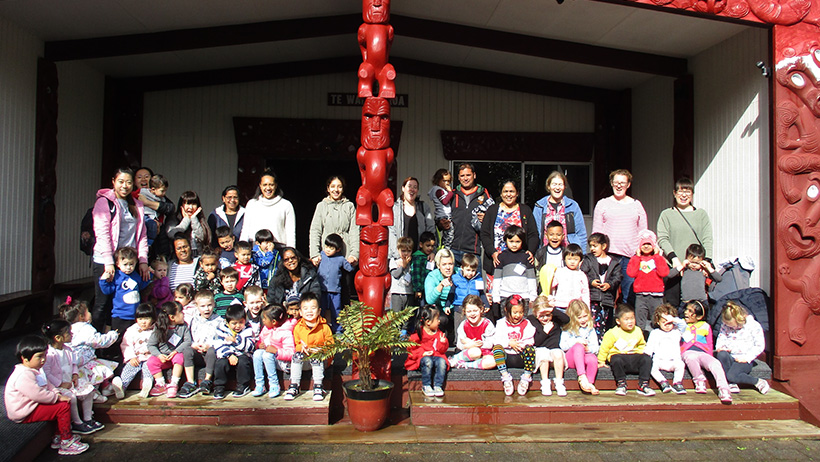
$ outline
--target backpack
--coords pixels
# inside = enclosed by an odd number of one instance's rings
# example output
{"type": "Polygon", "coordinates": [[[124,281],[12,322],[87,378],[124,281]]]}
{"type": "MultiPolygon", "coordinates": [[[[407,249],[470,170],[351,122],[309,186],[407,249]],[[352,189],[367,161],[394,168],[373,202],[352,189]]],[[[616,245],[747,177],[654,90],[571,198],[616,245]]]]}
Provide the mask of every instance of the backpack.
{"type": "MultiPolygon", "coordinates": [[[[92,256],[94,246],[96,241],[93,224],[93,206],[86,211],[86,212],[82,219],[81,223],[80,250],[88,256],[92,256]]],[[[116,206],[111,200],[107,198],[110,215],[110,219],[112,220],[116,214],[116,206]]]]}

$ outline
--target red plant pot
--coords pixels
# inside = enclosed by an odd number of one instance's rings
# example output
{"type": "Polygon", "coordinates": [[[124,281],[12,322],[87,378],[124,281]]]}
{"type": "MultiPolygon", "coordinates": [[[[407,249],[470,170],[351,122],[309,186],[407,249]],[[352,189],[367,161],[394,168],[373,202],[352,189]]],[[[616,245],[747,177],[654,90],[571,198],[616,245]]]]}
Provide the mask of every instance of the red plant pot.
{"type": "Polygon", "coordinates": [[[394,383],[384,380],[377,380],[376,390],[362,390],[358,388],[359,380],[344,382],[343,387],[347,399],[349,415],[354,426],[358,431],[367,432],[377,430],[381,428],[389,415],[390,409],[390,397],[394,387],[394,383]]]}

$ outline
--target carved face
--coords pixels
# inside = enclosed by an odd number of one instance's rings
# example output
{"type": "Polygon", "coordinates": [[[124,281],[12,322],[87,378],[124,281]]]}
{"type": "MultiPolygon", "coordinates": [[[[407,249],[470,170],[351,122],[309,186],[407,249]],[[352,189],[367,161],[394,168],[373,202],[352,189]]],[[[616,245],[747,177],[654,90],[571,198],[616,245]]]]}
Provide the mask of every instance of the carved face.
{"type": "Polygon", "coordinates": [[[360,240],[360,259],[359,266],[365,276],[379,276],[387,273],[388,235],[387,228],[375,225],[370,225],[362,228],[360,240]]]}
{"type": "Polygon", "coordinates": [[[390,0],[363,0],[363,19],[365,23],[374,24],[386,24],[389,22],[390,0]]]}
{"type": "Polygon", "coordinates": [[[787,88],[802,101],[815,117],[820,117],[820,48],[812,48],[809,54],[786,58],[777,63],[776,76],[779,83],[787,88]]]}
{"type": "Polygon", "coordinates": [[[368,97],[365,101],[362,112],[362,130],[361,135],[362,145],[368,150],[375,150],[388,148],[390,145],[390,107],[388,102],[385,98],[372,97],[368,97]]]}
{"type": "Polygon", "coordinates": [[[820,253],[820,227],[817,223],[820,219],[820,173],[814,173],[790,175],[792,191],[801,193],[799,200],[793,204],[784,208],[777,219],[778,235],[789,259],[796,259],[810,257],[820,253]]]}

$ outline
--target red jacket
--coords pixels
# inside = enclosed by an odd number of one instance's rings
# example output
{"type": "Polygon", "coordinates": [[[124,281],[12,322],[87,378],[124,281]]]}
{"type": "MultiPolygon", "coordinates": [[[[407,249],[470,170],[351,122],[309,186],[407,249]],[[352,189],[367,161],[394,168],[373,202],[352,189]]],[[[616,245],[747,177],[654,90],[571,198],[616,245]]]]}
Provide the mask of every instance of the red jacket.
{"type": "Polygon", "coordinates": [[[654,255],[637,255],[632,257],[629,262],[627,269],[627,275],[635,279],[633,285],[633,290],[636,294],[643,292],[664,293],[664,283],[663,278],[669,274],[669,268],[664,258],[659,254],[654,255]]]}
{"type": "Polygon", "coordinates": [[[405,362],[405,370],[415,370],[419,369],[421,360],[425,352],[433,351],[433,356],[444,358],[449,371],[449,362],[445,354],[449,346],[446,335],[442,330],[438,330],[434,335],[425,334],[423,327],[420,331],[410,336],[409,340],[419,344],[408,349],[408,356],[405,362]]]}

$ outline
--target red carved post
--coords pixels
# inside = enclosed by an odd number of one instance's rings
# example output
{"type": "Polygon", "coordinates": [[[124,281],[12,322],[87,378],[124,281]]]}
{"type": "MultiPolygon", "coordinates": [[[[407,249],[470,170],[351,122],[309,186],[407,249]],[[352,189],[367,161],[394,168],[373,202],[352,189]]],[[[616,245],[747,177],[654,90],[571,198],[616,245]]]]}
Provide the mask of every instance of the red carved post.
{"type": "MultiPolygon", "coordinates": [[[[360,234],[360,270],[355,279],[355,285],[360,301],[375,309],[377,315],[381,316],[384,311],[385,300],[391,281],[388,271],[388,226],[393,224],[392,208],[394,201],[393,193],[387,187],[387,177],[394,159],[394,153],[390,146],[390,105],[387,99],[395,97],[395,69],[387,62],[394,29],[389,24],[389,0],[363,0],[363,22],[358,31],[358,39],[363,61],[358,70],[358,96],[366,98],[362,112],[361,147],[356,154],[363,184],[357,192],[356,201],[357,208],[356,223],[363,227],[360,234]],[[374,219],[374,205],[378,216],[374,219]]],[[[374,375],[381,379],[390,379],[390,357],[386,354],[376,354],[372,361],[374,375]]],[[[353,374],[355,379],[358,371],[354,369],[353,374]]]]}

